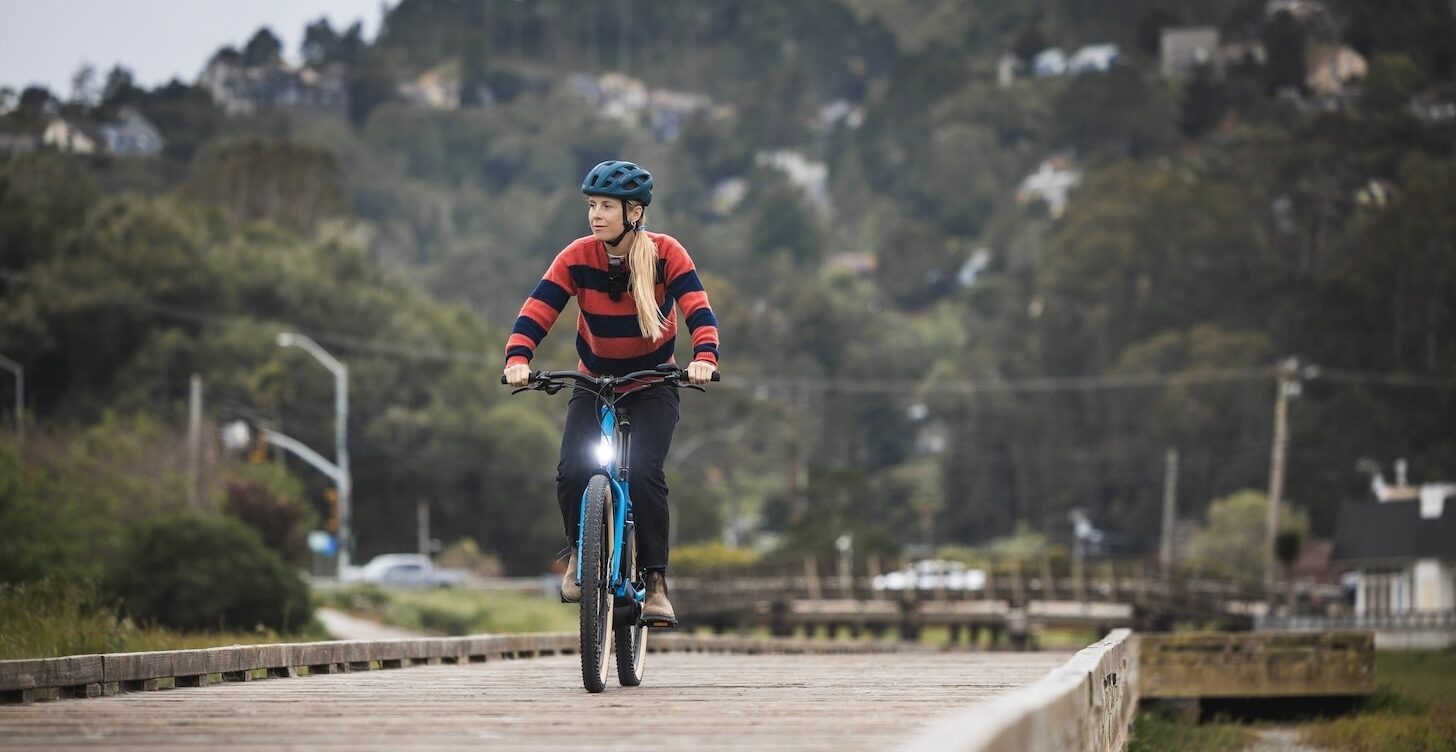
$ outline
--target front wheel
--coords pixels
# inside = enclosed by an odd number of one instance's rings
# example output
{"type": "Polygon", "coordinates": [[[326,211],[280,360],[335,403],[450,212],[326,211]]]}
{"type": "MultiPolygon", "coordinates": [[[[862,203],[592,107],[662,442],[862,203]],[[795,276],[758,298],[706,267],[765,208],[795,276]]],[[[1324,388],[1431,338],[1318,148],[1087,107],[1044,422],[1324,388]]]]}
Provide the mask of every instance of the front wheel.
{"type": "Polygon", "coordinates": [[[580,651],[583,682],[587,692],[599,693],[604,690],[607,676],[612,626],[613,596],[608,589],[613,540],[612,499],[609,485],[605,476],[592,476],[586,491],[587,502],[582,525],[580,625],[580,651]]]}
{"type": "MultiPolygon", "coordinates": [[[[619,682],[622,686],[634,687],[641,684],[645,670],[646,645],[648,628],[641,623],[639,606],[628,610],[639,617],[628,622],[617,621],[615,635],[616,660],[619,682]]],[[[622,561],[622,572],[625,580],[637,587],[641,587],[636,566],[636,551],[635,530],[629,521],[623,544],[622,561]]]]}

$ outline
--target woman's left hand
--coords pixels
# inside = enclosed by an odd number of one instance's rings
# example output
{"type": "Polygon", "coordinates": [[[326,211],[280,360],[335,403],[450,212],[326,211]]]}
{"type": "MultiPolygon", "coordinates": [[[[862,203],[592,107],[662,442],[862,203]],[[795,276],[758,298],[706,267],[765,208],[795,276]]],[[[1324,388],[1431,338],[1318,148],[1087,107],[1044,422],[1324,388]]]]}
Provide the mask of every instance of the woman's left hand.
{"type": "Polygon", "coordinates": [[[716,369],[714,365],[705,361],[692,361],[687,368],[689,383],[701,385],[709,382],[716,369]]]}

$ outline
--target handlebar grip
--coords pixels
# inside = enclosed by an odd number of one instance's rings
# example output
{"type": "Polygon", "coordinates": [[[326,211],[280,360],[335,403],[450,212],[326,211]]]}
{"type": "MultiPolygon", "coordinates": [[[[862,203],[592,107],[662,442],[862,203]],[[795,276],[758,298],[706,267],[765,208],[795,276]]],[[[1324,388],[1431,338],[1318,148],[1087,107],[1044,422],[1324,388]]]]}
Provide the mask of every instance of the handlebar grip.
{"type": "Polygon", "coordinates": [[[710,381],[717,382],[721,381],[721,373],[715,369],[711,376],[710,381]]]}
{"type": "Polygon", "coordinates": [[[503,385],[507,385],[508,383],[506,376],[503,373],[500,378],[500,383],[503,385]]]}

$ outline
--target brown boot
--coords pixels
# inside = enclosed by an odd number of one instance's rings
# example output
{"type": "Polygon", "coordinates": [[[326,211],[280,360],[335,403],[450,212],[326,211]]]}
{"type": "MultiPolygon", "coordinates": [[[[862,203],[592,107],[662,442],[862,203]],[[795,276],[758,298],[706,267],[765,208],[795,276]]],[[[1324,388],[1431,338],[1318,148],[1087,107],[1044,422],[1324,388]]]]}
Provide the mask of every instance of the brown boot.
{"type": "Polygon", "coordinates": [[[671,627],[676,625],[676,620],[673,608],[667,596],[667,586],[664,572],[657,570],[651,570],[646,573],[646,583],[647,593],[643,604],[642,621],[652,626],[666,626],[671,627]]]}
{"type": "Polygon", "coordinates": [[[561,584],[561,598],[563,603],[575,603],[580,601],[581,595],[581,587],[576,580],[577,572],[577,552],[573,548],[561,584]]]}

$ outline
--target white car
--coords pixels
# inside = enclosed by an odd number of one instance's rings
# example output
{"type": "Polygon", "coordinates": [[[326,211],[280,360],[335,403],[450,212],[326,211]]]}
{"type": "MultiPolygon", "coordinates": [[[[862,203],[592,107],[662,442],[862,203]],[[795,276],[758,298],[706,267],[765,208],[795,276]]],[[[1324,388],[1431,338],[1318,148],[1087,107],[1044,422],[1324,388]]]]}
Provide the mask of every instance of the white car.
{"type": "Polygon", "coordinates": [[[983,590],[986,583],[985,570],[968,568],[964,563],[951,560],[930,559],[918,561],[905,569],[877,576],[872,579],[872,588],[878,591],[927,590],[983,590]]]}
{"type": "Polygon", "coordinates": [[[376,556],[367,565],[347,571],[342,579],[346,582],[367,582],[387,587],[422,589],[463,585],[469,580],[469,574],[463,571],[436,568],[428,556],[423,554],[396,553],[376,556]]]}

